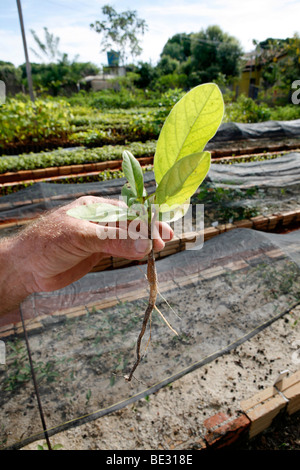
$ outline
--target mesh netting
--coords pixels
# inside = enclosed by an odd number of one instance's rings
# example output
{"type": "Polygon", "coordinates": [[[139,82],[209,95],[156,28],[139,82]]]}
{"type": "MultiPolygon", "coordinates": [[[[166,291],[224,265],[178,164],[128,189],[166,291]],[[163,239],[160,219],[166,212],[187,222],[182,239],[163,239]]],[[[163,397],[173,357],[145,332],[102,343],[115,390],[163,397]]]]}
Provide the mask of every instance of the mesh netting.
{"type": "MultiPolygon", "coordinates": [[[[144,356],[131,383],[124,380],[134,362],[136,343],[148,298],[148,286],[145,278],[146,266],[133,266],[116,270],[91,273],[62,290],[30,296],[22,305],[24,318],[49,435],[103,416],[161,388],[165,385],[218,357],[254,335],[287,312],[300,301],[300,231],[284,235],[268,234],[245,229],[234,229],[205,242],[202,249],[181,252],[157,261],[160,295],[142,346],[144,356]]],[[[193,200],[194,203],[204,203],[206,225],[259,212],[269,214],[277,210],[299,208],[299,153],[294,152],[272,160],[230,165],[213,164],[208,177],[193,200]]],[[[2,448],[19,448],[44,436],[31,375],[23,330],[19,314],[12,319],[1,320],[2,336],[6,349],[6,364],[0,368],[0,444],[2,448]]],[[[28,188],[0,199],[0,221],[18,223],[84,195],[118,197],[125,180],[118,179],[100,183],[72,184],[37,183],[28,188]]],[[[297,136],[299,122],[263,123],[265,125],[223,125],[215,139],[234,140],[264,137],[297,136]]],[[[150,193],[155,187],[153,172],[146,172],[145,183],[150,193]]],[[[1,229],[0,236],[7,235],[7,230],[1,229]]]]}
{"type": "MultiPolygon", "coordinates": [[[[135,347],[147,301],[148,287],[145,278],[145,266],[137,266],[106,272],[92,273],[64,289],[51,293],[43,293],[32,296],[24,302],[22,308],[36,372],[49,435],[100,417],[151,393],[217,357],[251,337],[296,305],[300,299],[300,231],[284,235],[270,235],[246,229],[237,229],[206,241],[202,249],[185,251],[157,261],[160,295],[157,304],[159,311],[153,311],[151,325],[142,343],[143,359],[136,371],[134,380],[128,384],[124,378],[135,361],[135,347]]],[[[1,397],[1,443],[7,448],[19,447],[44,436],[35,400],[22,330],[16,330],[14,335],[6,339],[7,365],[0,375],[1,397]]]]}
{"type": "Polygon", "coordinates": [[[231,122],[222,124],[213,138],[208,145],[212,145],[217,142],[222,142],[242,140],[261,139],[272,139],[288,137],[293,138],[299,138],[300,132],[300,119],[295,120],[285,121],[268,121],[257,123],[237,123],[231,122]]]}
{"type": "MultiPolygon", "coordinates": [[[[217,221],[224,222],[239,218],[247,218],[257,215],[257,213],[265,215],[280,211],[293,210],[299,206],[300,184],[299,165],[300,153],[292,152],[276,158],[267,160],[230,164],[212,163],[209,175],[199,189],[192,202],[205,204],[205,225],[208,226],[217,221]]],[[[0,237],[18,228],[22,221],[36,217],[45,211],[70,202],[78,197],[85,195],[90,195],[116,198],[120,197],[122,185],[127,181],[123,178],[93,183],[70,184],[48,183],[37,183],[16,193],[1,197],[0,202],[0,227],[5,223],[11,224],[8,228],[0,230],[0,237]]],[[[153,171],[148,171],[144,174],[145,186],[149,194],[155,190],[155,183],[153,171]]]]}

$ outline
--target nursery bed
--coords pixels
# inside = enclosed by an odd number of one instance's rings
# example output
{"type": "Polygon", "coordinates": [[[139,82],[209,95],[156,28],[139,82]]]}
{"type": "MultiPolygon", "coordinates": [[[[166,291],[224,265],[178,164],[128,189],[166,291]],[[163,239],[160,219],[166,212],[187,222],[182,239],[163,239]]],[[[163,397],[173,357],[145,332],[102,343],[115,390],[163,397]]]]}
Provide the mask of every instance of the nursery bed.
{"type": "MultiPolygon", "coordinates": [[[[139,399],[152,395],[165,386],[169,386],[199,369],[203,377],[212,362],[244,344],[247,351],[247,341],[257,335],[263,336],[265,330],[281,319],[299,303],[300,268],[299,263],[299,231],[284,236],[269,235],[251,230],[236,229],[209,240],[201,250],[188,250],[158,261],[160,291],[164,298],[160,298],[158,306],[178,335],[171,331],[157,312],[152,317],[151,340],[147,348],[147,353],[135,375],[136,379],[130,385],[123,379],[134,359],[135,343],[147,297],[147,288],[140,266],[107,272],[93,273],[65,289],[51,294],[42,294],[29,298],[23,306],[32,352],[40,382],[39,386],[46,417],[47,427],[51,435],[88,423],[124,408],[128,409],[139,399]],[[173,308],[167,307],[164,297],[173,308]]],[[[21,447],[43,437],[28,367],[21,324],[16,324],[13,331],[8,326],[2,329],[2,337],[7,343],[8,361],[1,374],[1,400],[2,444],[9,447],[21,447]]]]}

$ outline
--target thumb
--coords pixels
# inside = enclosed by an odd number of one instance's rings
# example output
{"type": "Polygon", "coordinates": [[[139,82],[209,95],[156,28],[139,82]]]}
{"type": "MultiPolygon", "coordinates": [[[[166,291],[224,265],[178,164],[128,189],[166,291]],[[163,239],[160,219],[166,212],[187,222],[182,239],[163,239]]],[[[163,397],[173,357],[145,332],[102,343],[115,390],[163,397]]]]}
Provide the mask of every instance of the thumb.
{"type": "Polygon", "coordinates": [[[96,225],[96,229],[95,232],[97,240],[95,240],[95,250],[112,256],[121,257],[128,259],[141,259],[151,251],[152,245],[152,240],[142,236],[137,238],[135,237],[131,237],[129,232],[119,227],[115,227],[96,225]]]}

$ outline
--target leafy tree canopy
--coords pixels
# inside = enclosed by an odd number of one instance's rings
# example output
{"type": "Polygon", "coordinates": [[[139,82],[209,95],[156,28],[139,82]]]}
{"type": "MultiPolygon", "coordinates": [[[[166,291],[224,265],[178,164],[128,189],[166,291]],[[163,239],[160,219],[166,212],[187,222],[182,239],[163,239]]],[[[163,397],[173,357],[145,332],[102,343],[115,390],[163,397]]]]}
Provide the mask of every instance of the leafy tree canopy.
{"type": "MultiPolygon", "coordinates": [[[[221,74],[229,78],[237,76],[239,72],[240,59],[242,55],[242,49],[237,39],[222,31],[220,27],[213,25],[197,33],[184,34],[176,34],[168,40],[163,49],[158,67],[163,73],[166,63],[167,58],[178,61],[177,73],[184,73],[188,76],[189,86],[194,86],[200,83],[214,80],[221,74]]],[[[167,72],[174,73],[174,70],[167,72]]]]}
{"type": "Polygon", "coordinates": [[[142,50],[138,36],[145,33],[147,25],[145,20],[138,18],[136,11],[130,10],[119,13],[110,5],[104,5],[102,8],[102,14],[106,19],[101,21],[97,20],[94,23],[90,24],[90,27],[103,35],[101,43],[102,47],[102,52],[108,51],[113,48],[118,50],[116,51],[120,53],[121,62],[126,62],[128,52],[133,58],[141,54],[142,50]]]}

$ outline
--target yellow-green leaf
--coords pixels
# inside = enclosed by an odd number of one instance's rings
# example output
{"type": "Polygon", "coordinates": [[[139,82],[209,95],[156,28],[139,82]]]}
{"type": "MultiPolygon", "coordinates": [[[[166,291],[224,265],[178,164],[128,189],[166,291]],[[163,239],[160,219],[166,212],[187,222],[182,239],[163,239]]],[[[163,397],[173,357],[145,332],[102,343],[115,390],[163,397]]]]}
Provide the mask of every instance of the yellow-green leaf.
{"type": "Polygon", "coordinates": [[[178,204],[179,205],[184,204],[195,192],[209,171],[211,158],[210,153],[205,151],[185,156],[173,164],[173,166],[166,172],[158,185],[155,194],[155,203],[159,205],[166,204],[170,206],[178,204]]]}
{"type": "Polygon", "coordinates": [[[179,160],[185,156],[201,152],[209,140],[213,137],[222,121],[224,110],[224,105],[222,95],[218,86],[212,83],[196,86],[184,96],[173,108],[166,120],[161,131],[157,144],[154,160],[154,170],[156,182],[159,183],[170,168],[179,160]]]}
{"type": "Polygon", "coordinates": [[[136,193],[137,197],[142,197],[143,195],[144,188],[143,175],[141,167],[137,159],[128,151],[123,151],[123,159],[122,168],[125,175],[133,191],[136,193]]]}
{"type": "Polygon", "coordinates": [[[86,220],[94,222],[111,222],[123,220],[127,220],[128,216],[127,208],[111,204],[105,203],[93,203],[95,204],[83,205],[79,205],[67,211],[67,214],[75,218],[80,219],[86,220]]]}

